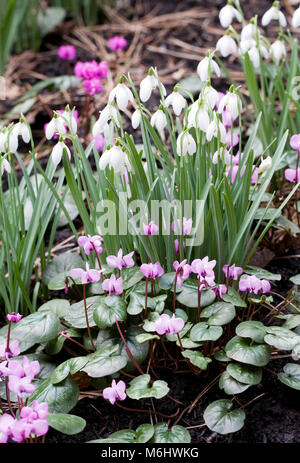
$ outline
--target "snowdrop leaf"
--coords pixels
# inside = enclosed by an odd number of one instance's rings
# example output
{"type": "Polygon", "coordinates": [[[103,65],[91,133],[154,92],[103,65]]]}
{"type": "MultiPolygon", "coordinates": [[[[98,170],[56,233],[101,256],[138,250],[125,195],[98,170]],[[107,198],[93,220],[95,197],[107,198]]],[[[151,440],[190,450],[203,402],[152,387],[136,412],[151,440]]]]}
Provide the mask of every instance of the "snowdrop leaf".
{"type": "Polygon", "coordinates": [[[59,413],[51,414],[47,417],[48,424],[54,429],[64,434],[69,435],[73,435],[79,433],[84,429],[86,425],[86,421],[82,418],[74,415],[59,413]]]}
{"type": "Polygon", "coordinates": [[[231,401],[227,399],[222,399],[213,402],[208,406],[204,412],[204,417],[205,423],[209,429],[223,435],[239,431],[244,425],[245,415],[244,411],[240,409],[236,409],[232,410],[233,405],[231,401]]]}
{"type": "Polygon", "coordinates": [[[223,295],[223,301],[230,303],[237,307],[247,307],[247,305],[245,301],[243,300],[239,294],[234,288],[228,287],[228,291],[227,293],[223,295]]]}
{"type": "Polygon", "coordinates": [[[176,425],[171,428],[170,429],[166,423],[159,423],[154,426],[154,435],[150,442],[157,443],[191,443],[191,438],[190,433],[182,426],[176,425]]]}
{"type": "MultiPolygon", "coordinates": [[[[193,308],[198,308],[198,285],[197,281],[191,280],[183,282],[183,289],[177,297],[177,301],[188,307],[193,308]]],[[[201,293],[201,307],[203,308],[213,303],[216,297],[214,292],[211,290],[203,290],[201,293]]]]}
{"type": "Polygon", "coordinates": [[[299,390],[300,390],[300,366],[299,364],[291,363],[287,363],[283,368],[283,372],[279,373],[278,376],[279,380],[286,385],[294,389],[299,390]]]}
{"type": "Polygon", "coordinates": [[[250,387],[250,385],[244,384],[238,381],[234,378],[226,371],[221,375],[219,382],[219,388],[223,390],[226,394],[231,395],[242,393],[250,387]]]}
{"type": "MultiPolygon", "coordinates": [[[[68,307],[65,317],[65,319],[72,327],[77,328],[84,329],[82,328],[87,328],[85,315],[84,304],[84,299],[68,307]]],[[[96,326],[96,322],[95,322],[93,317],[93,313],[96,308],[101,305],[102,301],[102,296],[93,296],[86,299],[88,319],[90,327],[96,326]]]]}
{"type": "Polygon", "coordinates": [[[270,346],[263,344],[258,344],[250,339],[236,336],[226,344],[225,349],[226,354],[228,357],[240,362],[245,363],[256,366],[262,366],[266,365],[269,361],[272,350],[270,346]]]}
{"type": "Polygon", "coordinates": [[[70,305],[69,301],[65,299],[53,299],[39,307],[38,311],[41,312],[51,312],[55,314],[58,318],[64,318],[66,314],[66,312],[70,305]]]}
{"type": "Polygon", "coordinates": [[[127,314],[126,309],[126,305],[123,299],[115,295],[109,296],[100,296],[96,308],[94,309],[93,316],[95,322],[99,328],[105,328],[114,325],[116,320],[121,321],[126,320],[127,314]]]}
{"type": "Polygon", "coordinates": [[[75,381],[70,378],[67,378],[61,382],[57,384],[52,384],[50,378],[46,379],[48,380],[43,381],[35,391],[29,398],[28,404],[30,407],[34,400],[37,400],[39,402],[47,402],[51,413],[67,413],[76,405],[79,395],[79,390],[78,386],[75,381]]]}
{"type": "Polygon", "coordinates": [[[229,375],[241,383],[251,385],[256,385],[260,383],[262,378],[262,369],[259,367],[257,367],[240,363],[229,363],[226,370],[229,375]]]}
{"type": "Polygon", "coordinates": [[[289,329],[275,326],[265,328],[268,334],[264,337],[264,341],[268,344],[278,349],[283,350],[292,350],[296,345],[300,343],[300,336],[289,329]]]}
{"type": "Polygon", "coordinates": [[[130,268],[125,268],[122,270],[123,286],[123,290],[126,290],[130,288],[140,282],[143,278],[144,277],[141,271],[137,267],[134,267],[130,268]]]}
{"type": "Polygon", "coordinates": [[[266,279],[272,281],[277,281],[281,280],[281,274],[274,274],[266,270],[259,267],[253,266],[248,266],[245,271],[245,273],[252,275],[255,275],[257,278],[262,279],[266,279]]]}
{"type": "Polygon", "coordinates": [[[149,333],[142,333],[136,336],[136,341],[140,344],[142,344],[151,340],[158,339],[160,339],[161,338],[157,335],[149,333]]]}
{"type": "Polygon", "coordinates": [[[236,334],[241,337],[245,338],[249,338],[253,340],[258,343],[263,343],[264,341],[264,337],[266,334],[266,329],[262,322],[256,321],[246,321],[241,323],[236,327],[236,334]]]}
{"type": "Polygon", "coordinates": [[[94,353],[88,355],[87,357],[88,363],[80,370],[86,372],[90,376],[94,378],[98,378],[113,374],[117,372],[125,367],[127,363],[127,357],[123,355],[118,354],[119,345],[115,345],[111,347],[104,347],[98,350],[94,353]]]}
{"type": "Polygon", "coordinates": [[[203,322],[199,322],[191,329],[190,336],[191,340],[196,342],[203,341],[214,341],[218,339],[219,339],[223,332],[223,330],[221,326],[209,326],[207,323],[203,322]]]}
{"type": "Polygon", "coordinates": [[[62,290],[65,286],[65,277],[69,275],[71,269],[76,268],[86,268],[82,259],[77,253],[68,252],[59,255],[52,260],[46,267],[43,276],[43,281],[47,286],[51,280],[59,274],[62,281],[62,290]]]}
{"type": "Polygon", "coordinates": [[[182,353],[183,357],[188,358],[192,364],[196,366],[202,370],[206,370],[209,363],[213,361],[209,358],[204,356],[201,352],[197,351],[189,350],[184,350],[182,353]]]}
{"type": "Polygon", "coordinates": [[[231,322],[234,318],[236,314],[235,308],[232,304],[224,302],[216,302],[203,309],[201,313],[201,317],[209,319],[207,321],[208,325],[224,325],[231,322]]]}
{"type": "Polygon", "coordinates": [[[166,382],[161,380],[154,381],[152,385],[150,385],[151,378],[149,374],[145,374],[137,377],[130,381],[129,386],[126,391],[129,398],[138,400],[144,398],[148,398],[152,397],[158,399],[159,399],[167,395],[169,391],[169,388],[166,382]]]}

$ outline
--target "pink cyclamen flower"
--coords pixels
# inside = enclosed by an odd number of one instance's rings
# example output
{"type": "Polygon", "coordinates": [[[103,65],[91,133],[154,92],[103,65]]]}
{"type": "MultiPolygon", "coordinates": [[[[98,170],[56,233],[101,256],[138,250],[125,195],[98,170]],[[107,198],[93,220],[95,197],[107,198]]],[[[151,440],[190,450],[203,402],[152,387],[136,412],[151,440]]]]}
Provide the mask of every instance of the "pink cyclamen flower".
{"type": "Polygon", "coordinates": [[[100,279],[100,271],[99,271],[95,269],[90,269],[88,263],[86,263],[86,270],[79,268],[72,269],[69,274],[74,278],[81,278],[81,280],[82,284],[86,284],[90,282],[98,282],[100,279]]]}
{"type": "Polygon", "coordinates": [[[121,380],[117,384],[115,380],[112,380],[111,387],[108,387],[103,390],[103,398],[107,400],[113,405],[118,400],[122,401],[126,399],[126,383],[121,380]]]}
{"type": "Polygon", "coordinates": [[[296,182],[300,181],[300,167],[296,169],[292,169],[290,168],[286,169],[284,173],[286,180],[287,180],[291,182],[296,182]]]}
{"type": "Polygon", "coordinates": [[[108,73],[109,68],[108,67],[108,63],[105,61],[98,63],[94,60],[90,62],[82,62],[78,61],[75,66],[74,69],[74,73],[76,77],[81,78],[88,80],[96,78],[101,79],[106,78],[108,73]]]}
{"type": "Polygon", "coordinates": [[[143,230],[145,235],[150,236],[154,235],[154,234],[158,233],[159,229],[158,225],[155,224],[153,220],[148,224],[144,224],[143,222],[143,230]]]}
{"type": "Polygon", "coordinates": [[[215,274],[213,268],[214,268],[216,264],[216,260],[209,261],[208,255],[202,259],[194,259],[191,265],[192,272],[198,275],[198,278],[204,285],[215,286],[215,274]]]}
{"type": "Polygon", "coordinates": [[[8,361],[9,357],[12,357],[18,356],[20,355],[20,351],[19,347],[18,340],[10,340],[9,345],[9,350],[10,351],[6,352],[7,343],[5,342],[4,344],[0,345],[0,358],[6,358],[8,361]]]}
{"type": "Polygon", "coordinates": [[[103,90],[101,79],[97,77],[90,79],[85,79],[83,82],[84,87],[86,92],[87,93],[91,96],[93,96],[98,93],[101,93],[103,90]]]}
{"type": "Polygon", "coordinates": [[[95,251],[97,254],[101,254],[103,251],[103,247],[102,249],[101,244],[103,240],[101,236],[97,235],[92,236],[88,235],[89,236],[80,236],[78,240],[78,243],[81,248],[82,246],[86,255],[90,255],[91,251],[95,251]]]}
{"type": "Polygon", "coordinates": [[[235,266],[235,264],[234,264],[230,266],[228,265],[224,265],[222,269],[226,277],[227,278],[231,278],[234,280],[238,280],[239,276],[241,276],[243,272],[243,268],[235,266]]]}
{"type": "Polygon", "coordinates": [[[140,270],[144,275],[147,278],[155,279],[160,276],[163,275],[164,271],[159,262],[154,263],[156,264],[151,263],[147,264],[142,264],[140,268],[140,270]]]}
{"type": "Polygon", "coordinates": [[[105,144],[105,139],[104,135],[100,133],[100,134],[95,137],[92,139],[94,142],[94,147],[95,147],[97,151],[103,151],[105,144]]]}
{"type": "Polygon", "coordinates": [[[183,281],[181,280],[185,280],[188,279],[192,270],[191,271],[191,267],[188,263],[187,265],[187,259],[184,259],[180,264],[176,259],[173,264],[173,268],[174,268],[177,274],[177,284],[179,288],[181,288],[183,284],[183,281]]]}
{"type": "Polygon", "coordinates": [[[15,422],[15,419],[10,415],[6,413],[4,413],[0,418],[0,443],[7,443],[8,440],[12,433],[12,429],[15,422]]]}
{"type": "Polygon", "coordinates": [[[300,151],[300,134],[294,134],[290,139],[290,146],[295,150],[300,151]]]}
{"type": "Polygon", "coordinates": [[[58,52],[57,53],[60,58],[66,60],[71,61],[75,59],[76,55],[76,48],[72,45],[63,45],[58,48],[58,52]]]}
{"type": "Polygon", "coordinates": [[[108,292],[110,296],[112,294],[121,295],[123,291],[123,280],[120,276],[117,280],[116,277],[113,273],[109,279],[105,279],[102,284],[102,288],[103,290],[108,292]]]}
{"type": "Polygon", "coordinates": [[[181,318],[176,318],[174,313],[172,317],[171,317],[167,314],[163,314],[159,316],[159,317],[155,322],[155,331],[160,335],[167,334],[165,333],[172,334],[176,334],[180,332],[183,328],[185,324],[183,319],[181,318]]]}
{"type": "MultiPolygon", "coordinates": [[[[178,239],[175,239],[174,242],[175,249],[176,253],[179,253],[179,245],[180,243],[178,239]]],[[[182,243],[183,247],[183,250],[185,250],[185,243],[184,239],[182,243]]]]}
{"type": "Polygon", "coordinates": [[[177,234],[182,234],[183,236],[188,235],[191,233],[192,225],[192,218],[188,219],[185,218],[187,217],[183,217],[181,221],[181,219],[177,219],[175,223],[175,221],[172,222],[171,227],[172,231],[177,234]]]}
{"type": "Polygon", "coordinates": [[[231,137],[231,131],[228,131],[226,135],[225,141],[227,144],[226,148],[229,149],[231,146],[234,147],[239,144],[239,137],[237,133],[233,133],[231,137]],[[231,144],[232,141],[232,146],[231,144]]]}
{"type": "Polygon", "coordinates": [[[108,44],[110,49],[114,51],[117,50],[122,50],[127,46],[127,42],[125,38],[122,36],[114,36],[109,39],[108,40],[108,44]]]}
{"type": "Polygon", "coordinates": [[[227,293],[228,290],[227,289],[226,285],[222,284],[221,284],[217,286],[213,288],[212,288],[215,294],[219,299],[223,299],[223,295],[227,293]]]}
{"type": "Polygon", "coordinates": [[[106,259],[107,263],[110,268],[117,268],[122,271],[122,268],[130,268],[134,266],[134,261],[132,257],[134,253],[134,251],[124,256],[123,255],[123,251],[121,248],[118,252],[117,256],[113,256],[113,255],[107,257],[106,259]]]}
{"type": "Polygon", "coordinates": [[[16,323],[20,321],[21,320],[23,316],[22,315],[18,313],[12,312],[12,313],[7,315],[7,319],[12,323],[16,323]]]}
{"type": "Polygon", "coordinates": [[[268,292],[271,290],[271,286],[269,281],[265,279],[261,280],[254,275],[250,275],[243,278],[239,281],[239,289],[241,292],[248,291],[253,293],[257,295],[259,293],[263,293],[263,294],[268,292]]]}

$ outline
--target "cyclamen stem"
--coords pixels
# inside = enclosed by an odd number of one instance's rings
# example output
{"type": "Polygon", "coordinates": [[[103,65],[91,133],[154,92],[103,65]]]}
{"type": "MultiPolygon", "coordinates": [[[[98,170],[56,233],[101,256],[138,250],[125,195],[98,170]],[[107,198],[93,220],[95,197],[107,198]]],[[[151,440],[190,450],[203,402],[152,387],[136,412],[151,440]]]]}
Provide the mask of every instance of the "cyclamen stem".
{"type": "Polygon", "coordinates": [[[178,273],[176,270],[174,285],[173,302],[173,312],[175,315],[176,305],[176,289],[177,283],[178,273]]]}
{"type": "Polygon", "coordinates": [[[88,318],[87,308],[86,301],[86,283],[85,285],[84,283],[83,288],[84,305],[85,313],[86,322],[87,326],[88,334],[93,350],[96,351],[96,348],[94,344],[90,329],[88,318]]]}
{"type": "Polygon", "coordinates": [[[115,322],[119,333],[122,340],[124,344],[126,352],[128,356],[132,362],[135,366],[138,371],[143,375],[144,373],[140,366],[135,359],[132,354],[124,337],[120,328],[117,318],[115,318],[115,322]]]}
{"type": "Polygon", "coordinates": [[[8,329],[7,338],[7,342],[6,346],[5,353],[8,353],[10,351],[9,346],[10,339],[11,327],[11,321],[9,321],[8,329]]]}
{"type": "Polygon", "coordinates": [[[60,335],[64,337],[74,343],[82,348],[87,352],[90,353],[90,350],[88,349],[82,344],[70,337],[62,332],[60,332],[60,335]]]}
{"type": "Polygon", "coordinates": [[[198,278],[198,321],[200,321],[201,307],[201,298],[200,281],[200,275],[198,278]]]}
{"type": "Polygon", "coordinates": [[[146,282],[145,297],[145,318],[147,318],[147,305],[148,289],[148,278],[146,278],[146,282]]]}
{"type": "Polygon", "coordinates": [[[102,268],[99,256],[96,250],[96,248],[93,242],[91,242],[91,243],[96,255],[96,257],[100,271],[102,272],[100,274],[102,282],[103,284],[104,279],[103,272],[101,271],[102,269],[102,268]]]}

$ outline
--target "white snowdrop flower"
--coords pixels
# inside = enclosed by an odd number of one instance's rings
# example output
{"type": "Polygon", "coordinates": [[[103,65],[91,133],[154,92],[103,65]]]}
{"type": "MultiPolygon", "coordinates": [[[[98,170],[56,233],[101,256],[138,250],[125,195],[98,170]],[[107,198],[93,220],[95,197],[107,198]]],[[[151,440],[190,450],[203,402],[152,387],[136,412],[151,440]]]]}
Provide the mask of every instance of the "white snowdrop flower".
{"type": "Polygon", "coordinates": [[[134,97],[132,92],[123,82],[122,77],[119,84],[110,92],[109,97],[109,103],[111,103],[115,99],[118,106],[120,110],[125,111],[129,101],[132,102],[134,101],[134,97]]]}
{"type": "Polygon", "coordinates": [[[178,136],[177,141],[177,152],[178,156],[184,156],[188,153],[189,155],[193,155],[196,151],[196,144],[194,139],[191,134],[188,133],[190,132],[184,131],[178,136]]]}
{"type": "MultiPolygon", "coordinates": [[[[139,95],[142,102],[146,102],[151,96],[153,90],[157,87],[159,87],[159,84],[157,79],[153,74],[149,74],[141,81],[140,86],[140,90],[139,95]]],[[[162,83],[161,82],[162,92],[163,90],[163,95],[166,96],[166,90],[162,83]]],[[[151,70],[148,72],[152,72],[151,70]]]]}
{"type": "Polygon", "coordinates": [[[217,164],[219,159],[220,158],[228,167],[231,163],[232,156],[230,153],[226,148],[225,146],[223,147],[222,147],[214,153],[212,160],[213,164],[217,164]]]}
{"type": "Polygon", "coordinates": [[[20,120],[13,128],[12,131],[12,135],[16,137],[21,136],[25,144],[30,142],[30,131],[28,127],[25,122],[20,120]]]}
{"type": "Polygon", "coordinates": [[[256,39],[257,34],[260,35],[260,33],[257,27],[254,23],[250,22],[250,23],[243,27],[242,31],[241,32],[241,41],[245,41],[251,39],[256,39]]]}
{"type": "Polygon", "coordinates": [[[237,94],[230,91],[221,99],[221,100],[219,104],[218,111],[221,115],[224,110],[225,107],[233,120],[237,118],[238,117],[240,113],[242,108],[242,104],[240,98],[237,94]]]}
{"type": "Polygon", "coordinates": [[[64,142],[60,139],[56,145],[54,147],[51,154],[51,158],[52,162],[56,165],[61,161],[63,153],[63,150],[66,149],[69,159],[71,159],[71,154],[69,149],[64,142]]]}
{"type": "Polygon", "coordinates": [[[72,134],[76,134],[77,132],[77,122],[73,112],[71,110],[70,112],[69,106],[66,106],[66,107],[63,113],[62,112],[62,117],[66,119],[67,121],[68,127],[72,130],[70,130],[72,134]]]}
{"type": "Polygon", "coordinates": [[[163,132],[164,129],[167,125],[167,121],[166,116],[162,109],[159,108],[152,116],[150,122],[153,128],[154,126],[159,132],[163,132]]]}
{"type": "Polygon", "coordinates": [[[65,124],[63,118],[55,113],[54,113],[53,117],[49,123],[46,128],[45,134],[47,139],[49,140],[53,137],[55,133],[65,133],[65,124]]]}
{"type": "Polygon", "coordinates": [[[99,167],[102,171],[108,166],[111,168],[113,168],[115,173],[120,173],[122,176],[126,171],[131,171],[131,166],[128,159],[127,154],[122,150],[120,146],[115,145],[105,150],[100,159],[99,163],[99,167]]]}
{"type": "Polygon", "coordinates": [[[226,35],[221,38],[218,41],[216,46],[216,50],[220,52],[222,56],[226,58],[227,57],[232,54],[235,54],[237,51],[237,45],[234,39],[228,35],[226,35]]]}
{"type": "Polygon", "coordinates": [[[214,115],[214,119],[213,120],[209,125],[206,132],[206,137],[208,142],[210,142],[211,141],[213,137],[218,138],[220,138],[220,142],[224,144],[226,143],[226,130],[222,122],[214,115]]]}
{"type": "Polygon", "coordinates": [[[284,27],[288,24],[284,15],[279,9],[279,2],[275,1],[270,9],[265,12],[262,18],[262,24],[263,26],[267,26],[272,20],[277,20],[282,27],[284,27]]]}
{"type": "Polygon", "coordinates": [[[132,126],[134,130],[138,128],[140,124],[141,120],[141,111],[138,109],[136,109],[132,115],[131,120],[132,126]]]}
{"type": "Polygon", "coordinates": [[[203,88],[201,92],[202,99],[204,106],[208,109],[214,109],[219,99],[219,95],[218,91],[213,88],[210,84],[209,84],[204,87],[203,88]]]}
{"type": "Polygon", "coordinates": [[[186,99],[178,92],[176,88],[175,88],[173,92],[165,99],[165,102],[166,106],[172,106],[175,114],[177,115],[175,116],[179,116],[186,105],[186,99]]]}
{"type": "Polygon", "coordinates": [[[5,150],[5,152],[9,152],[16,153],[18,149],[18,137],[16,133],[13,133],[13,129],[6,131],[6,137],[4,146],[5,150]]]}
{"type": "Polygon", "coordinates": [[[192,104],[191,107],[188,117],[187,124],[188,128],[194,127],[206,132],[207,129],[210,123],[210,118],[207,109],[199,104],[199,100],[198,100],[192,104]]]}
{"type": "Polygon", "coordinates": [[[11,166],[8,160],[4,158],[0,159],[0,169],[1,177],[3,174],[5,170],[7,173],[11,173],[11,166]]]}
{"type": "Polygon", "coordinates": [[[111,118],[117,126],[117,127],[121,127],[120,126],[118,118],[118,113],[116,109],[113,105],[109,104],[105,106],[105,107],[100,113],[100,115],[93,127],[92,132],[93,137],[95,137],[102,133],[104,133],[104,134],[106,138],[109,134],[109,127],[108,123],[111,118]]]}
{"type": "Polygon", "coordinates": [[[201,61],[200,61],[197,67],[197,72],[201,81],[206,82],[212,73],[214,73],[219,77],[221,76],[221,72],[219,67],[217,63],[213,60],[211,56],[207,56],[201,61]]]}
{"type": "Polygon", "coordinates": [[[254,46],[248,51],[249,57],[252,63],[255,68],[258,68],[260,63],[260,57],[258,49],[256,46],[254,46]]]}
{"type": "Polygon", "coordinates": [[[222,27],[226,29],[231,25],[234,19],[235,19],[239,22],[243,21],[242,20],[242,17],[240,13],[237,9],[232,6],[231,2],[227,2],[229,3],[221,9],[219,13],[219,19],[222,27]]]}
{"type": "Polygon", "coordinates": [[[271,54],[274,59],[276,62],[277,63],[284,57],[287,55],[285,44],[282,40],[276,40],[271,46],[270,48],[271,54]]]}
{"type": "Polygon", "coordinates": [[[6,128],[0,132],[0,151],[1,153],[5,153],[6,152],[5,143],[6,145],[7,134],[7,130],[6,128]]]}
{"type": "Polygon", "coordinates": [[[259,173],[263,173],[270,169],[272,166],[272,158],[269,156],[268,156],[264,159],[263,159],[259,167],[259,173]]]}
{"type": "Polygon", "coordinates": [[[294,28],[298,28],[300,25],[300,7],[298,7],[295,11],[292,18],[292,25],[294,28]]]}

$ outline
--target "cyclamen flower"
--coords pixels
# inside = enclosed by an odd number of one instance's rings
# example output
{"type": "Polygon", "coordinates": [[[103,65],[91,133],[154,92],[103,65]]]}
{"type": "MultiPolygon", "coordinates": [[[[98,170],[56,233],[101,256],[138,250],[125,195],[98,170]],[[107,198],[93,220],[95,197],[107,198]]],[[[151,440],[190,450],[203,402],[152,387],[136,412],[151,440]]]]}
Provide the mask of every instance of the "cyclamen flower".
{"type": "Polygon", "coordinates": [[[290,139],[290,146],[295,150],[299,152],[300,152],[300,134],[294,134],[290,139]]]}
{"type": "Polygon", "coordinates": [[[284,27],[288,24],[284,15],[279,9],[279,2],[275,0],[272,7],[265,12],[262,18],[262,24],[263,26],[267,26],[272,20],[277,20],[282,27],[284,27]]]}
{"type": "Polygon", "coordinates": [[[100,134],[93,138],[94,146],[97,151],[103,151],[105,144],[105,138],[100,132],[100,134]]]}
{"type": "Polygon", "coordinates": [[[257,295],[259,293],[263,293],[263,294],[268,292],[271,290],[271,286],[269,281],[265,279],[261,280],[254,275],[250,275],[243,278],[239,281],[239,289],[241,292],[248,291],[253,293],[257,295]]]}
{"type": "Polygon", "coordinates": [[[224,265],[222,269],[226,277],[227,278],[231,278],[234,280],[238,280],[238,278],[242,275],[243,271],[243,268],[239,267],[234,264],[230,266],[227,264],[225,265],[224,265]]]}
{"type": "Polygon", "coordinates": [[[120,276],[117,280],[116,277],[113,273],[109,279],[105,279],[102,284],[102,288],[103,290],[108,292],[110,296],[112,294],[121,295],[123,291],[123,280],[120,276]]]}
{"type": "Polygon", "coordinates": [[[98,63],[94,60],[90,62],[82,62],[78,61],[75,66],[74,69],[74,73],[76,77],[85,79],[86,80],[97,78],[99,79],[106,78],[109,70],[107,62],[105,61],[98,63]]]}
{"type": "Polygon", "coordinates": [[[186,99],[180,94],[176,88],[175,88],[173,92],[165,99],[165,102],[166,106],[172,106],[175,114],[179,116],[186,105],[186,99]]]}
{"type": "Polygon", "coordinates": [[[108,387],[103,390],[103,398],[107,400],[113,405],[118,400],[122,401],[126,399],[126,386],[125,382],[121,380],[117,384],[115,380],[112,380],[111,387],[108,387]]]}
{"type": "MultiPolygon", "coordinates": [[[[175,239],[174,242],[175,252],[178,253],[179,253],[179,247],[180,243],[178,239],[175,239]]],[[[184,251],[185,249],[185,243],[183,240],[182,245],[184,251]]]]}
{"type": "Polygon", "coordinates": [[[58,53],[57,51],[58,56],[62,59],[71,61],[75,59],[76,55],[76,48],[72,45],[63,45],[58,48],[58,53]]]}
{"type": "Polygon", "coordinates": [[[219,77],[221,76],[221,72],[219,67],[217,63],[213,60],[211,56],[210,57],[206,56],[202,61],[200,61],[197,67],[197,72],[201,81],[206,82],[209,78],[212,73],[214,73],[219,77]]]}
{"type": "Polygon", "coordinates": [[[175,313],[171,318],[168,314],[163,314],[159,316],[159,317],[155,322],[155,330],[159,335],[163,335],[167,333],[170,334],[176,334],[180,332],[183,328],[185,323],[183,319],[178,317],[178,318],[175,317],[175,313]]]}
{"type": "Polygon", "coordinates": [[[212,289],[217,297],[222,300],[223,299],[223,295],[227,293],[228,290],[227,289],[226,285],[222,284],[219,285],[213,288],[212,289]]]}
{"type": "Polygon", "coordinates": [[[110,268],[117,268],[122,271],[122,268],[130,268],[134,266],[134,261],[132,257],[134,253],[134,251],[128,254],[123,256],[123,251],[121,248],[118,252],[117,256],[113,256],[113,255],[107,257],[106,259],[107,263],[110,268]]]}
{"type": "Polygon", "coordinates": [[[202,259],[195,259],[191,264],[191,269],[193,273],[197,274],[198,278],[202,281],[206,280],[206,283],[210,286],[214,286],[215,284],[214,279],[215,281],[215,274],[213,268],[214,268],[216,264],[216,260],[209,261],[208,255],[202,259]]]}
{"type": "Polygon", "coordinates": [[[231,3],[229,3],[221,9],[219,13],[219,18],[221,25],[224,29],[227,29],[232,23],[235,18],[238,22],[242,22],[242,17],[240,13],[237,9],[233,7],[231,3]]]}
{"type": "Polygon", "coordinates": [[[86,92],[87,93],[91,96],[95,96],[94,95],[102,92],[103,90],[101,78],[95,77],[90,79],[85,79],[83,82],[84,87],[86,92]]]}
{"type": "Polygon", "coordinates": [[[7,442],[10,437],[12,433],[13,426],[15,422],[15,419],[10,415],[6,413],[2,414],[4,415],[0,415],[0,443],[7,443],[7,442]]]}
{"type": "MultiPolygon", "coordinates": [[[[5,341],[5,343],[0,345],[0,359],[4,359],[5,357],[8,361],[9,357],[15,357],[20,355],[20,352],[18,340],[10,340],[9,345],[9,350],[10,351],[6,352],[7,343],[5,341]]],[[[0,370],[1,372],[1,368],[0,366],[0,370]]]]}
{"type": "Polygon", "coordinates": [[[110,38],[109,37],[108,42],[109,48],[114,51],[117,50],[122,50],[127,46],[127,42],[125,38],[122,36],[114,36],[110,38]]]}
{"type": "MultiPolygon", "coordinates": [[[[159,87],[159,84],[157,78],[153,75],[148,74],[147,77],[142,80],[140,84],[140,88],[139,95],[142,102],[144,102],[148,101],[151,96],[153,90],[157,87],[159,87]]],[[[164,96],[166,96],[166,90],[162,83],[160,83],[162,90],[164,96]]]]}
{"type": "Polygon", "coordinates": [[[196,151],[197,150],[196,143],[193,137],[189,132],[185,131],[180,134],[177,139],[177,152],[178,156],[184,156],[188,153],[189,155],[193,155],[196,151]]]}
{"type": "Polygon", "coordinates": [[[183,236],[188,235],[190,235],[192,228],[192,218],[188,219],[185,217],[183,217],[181,221],[181,219],[177,219],[175,223],[175,221],[172,222],[171,227],[172,231],[177,234],[182,234],[183,236]]]}
{"type": "Polygon", "coordinates": [[[150,224],[144,224],[143,222],[143,230],[145,235],[147,236],[151,236],[157,233],[158,233],[159,229],[158,225],[155,224],[153,220],[148,223],[150,224]]]}
{"type": "Polygon", "coordinates": [[[156,264],[151,263],[147,264],[142,264],[140,268],[140,270],[144,275],[147,278],[155,279],[160,276],[163,275],[164,271],[159,262],[154,263],[156,264]]]}
{"type": "Polygon", "coordinates": [[[183,281],[181,280],[184,280],[188,279],[192,270],[191,271],[191,267],[188,263],[187,265],[187,259],[184,259],[182,262],[174,261],[173,266],[174,270],[175,269],[177,276],[177,284],[179,288],[181,288],[183,284],[183,281]]]}
{"type": "Polygon", "coordinates": [[[284,171],[285,179],[291,182],[299,182],[300,180],[300,168],[294,169],[289,168],[284,171]]]}
{"type": "Polygon", "coordinates": [[[226,135],[226,139],[225,143],[227,143],[226,147],[228,150],[231,146],[234,147],[239,144],[239,138],[238,134],[234,132],[232,135],[230,131],[228,131],[226,135]]]}
{"type": "Polygon", "coordinates": [[[100,271],[95,269],[90,269],[88,263],[86,263],[86,271],[81,268],[76,268],[71,270],[70,272],[70,276],[74,278],[81,278],[81,280],[82,284],[86,284],[90,282],[98,282],[100,279],[100,271]]]}
{"type": "Polygon", "coordinates": [[[10,321],[8,322],[15,323],[19,322],[22,318],[24,316],[18,313],[12,312],[12,313],[7,315],[7,319],[10,321]]]}
{"type": "Polygon", "coordinates": [[[132,92],[124,83],[120,83],[110,92],[109,97],[109,103],[111,103],[115,99],[118,106],[120,110],[125,111],[129,101],[132,102],[134,101],[134,97],[132,92]]]}
{"type": "Polygon", "coordinates": [[[125,175],[126,169],[131,172],[131,166],[128,159],[127,154],[118,146],[114,146],[107,149],[102,155],[99,162],[99,167],[102,171],[108,166],[111,168],[113,168],[115,173],[121,173],[121,175],[125,175]]]}
{"type": "Polygon", "coordinates": [[[226,35],[221,38],[218,41],[216,45],[216,50],[220,52],[222,56],[226,58],[227,57],[232,54],[235,54],[237,51],[237,45],[234,39],[228,35],[226,35]]]}
{"type": "Polygon", "coordinates": [[[80,236],[78,240],[78,243],[81,248],[82,246],[86,255],[90,255],[90,251],[94,251],[98,254],[101,254],[103,251],[103,247],[102,249],[101,244],[103,240],[101,236],[97,235],[92,236],[88,235],[89,236],[80,236]]]}
{"type": "Polygon", "coordinates": [[[62,159],[63,151],[66,150],[66,151],[70,161],[71,159],[71,154],[69,149],[64,142],[60,140],[54,147],[51,154],[51,158],[52,162],[56,165],[60,163],[61,159],[62,159]]]}
{"type": "Polygon", "coordinates": [[[295,29],[296,28],[300,26],[300,7],[298,7],[295,11],[292,18],[292,25],[295,29]]]}

